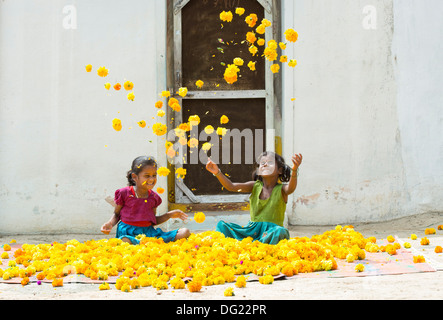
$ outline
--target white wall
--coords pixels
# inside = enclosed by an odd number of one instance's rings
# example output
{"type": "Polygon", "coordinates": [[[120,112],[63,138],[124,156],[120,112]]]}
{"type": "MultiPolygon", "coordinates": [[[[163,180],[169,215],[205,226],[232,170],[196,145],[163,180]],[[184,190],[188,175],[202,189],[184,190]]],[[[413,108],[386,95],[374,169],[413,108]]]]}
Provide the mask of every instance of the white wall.
{"type": "MultiPolygon", "coordinates": [[[[95,232],[112,215],[112,207],[103,200],[107,196],[113,196],[115,190],[127,184],[125,175],[135,157],[147,154],[163,159],[163,153],[157,154],[157,145],[161,144],[150,128],[141,128],[135,123],[143,119],[151,125],[155,114],[154,104],[159,98],[158,93],[164,90],[165,74],[166,2],[162,0],[138,1],[101,0],[87,1],[41,1],[7,0],[0,3],[0,213],[0,233],[79,232],[95,232]],[[123,83],[125,78],[134,82],[135,102],[127,101],[125,89],[118,92],[104,90],[104,82],[123,83]],[[77,12],[77,29],[64,29],[63,21],[72,11],[62,12],[65,5],[73,5],[77,12]],[[121,118],[124,128],[116,133],[111,124],[114,117],[121,118]],[[109,68],[109,75],[105,78],[98,77],[96,70],[100,65],[109,68]],[[87,64],[94,65],[91,74],[84,71],[87,64]]],[[[167,181],[159,178],[159,185],[165,187],[167,181]]]]}
{"type": "Polygon", "coordinates": [[[284,29],[294,27],[299,33],[299,41],[289,49],[299,64],[294,70],[286,71],[284,77],[284,131],[284,155],[288,160],[293,152],[302,152],[305,160],[300,169],[299,185],[288,208],[289,224],[331,224],[361,221],[381,221],[423,212],[443,210],[443,179],[441,161],[443,156],[442,113],[443,98],[441,93],[443,64],[441,60],[443,23],[440,18],[443,8],[441,1],[392,1],[379,0],[369,2],[377,11],[377,26],[374,31],[363,28],[363,8],[368,5],[368,1],[343,0],[339,1],[298,0],[284,2],[284,29]],[[290,97],[298,99],[291,103],[290,97]]]}

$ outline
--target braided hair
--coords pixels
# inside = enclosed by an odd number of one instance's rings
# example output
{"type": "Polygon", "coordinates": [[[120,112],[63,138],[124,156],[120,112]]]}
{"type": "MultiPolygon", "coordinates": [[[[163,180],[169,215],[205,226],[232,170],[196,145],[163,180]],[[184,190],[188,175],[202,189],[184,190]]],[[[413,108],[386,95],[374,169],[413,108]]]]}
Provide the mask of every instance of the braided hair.
{"type": "Polygon", "coordinates": [[[157,163],[154,157],[148,156],[140,156],[135,159],[134,159],[132,163],[131,168],[127,173],[126,177],[127,177],[129,187],[130,186],[135,186],[136,184],[134,180],[132,178],[132,173],[136,174],[137,175],[142,171],[144,167],[148,166],[152,166],[157,167],[157,163]]]}

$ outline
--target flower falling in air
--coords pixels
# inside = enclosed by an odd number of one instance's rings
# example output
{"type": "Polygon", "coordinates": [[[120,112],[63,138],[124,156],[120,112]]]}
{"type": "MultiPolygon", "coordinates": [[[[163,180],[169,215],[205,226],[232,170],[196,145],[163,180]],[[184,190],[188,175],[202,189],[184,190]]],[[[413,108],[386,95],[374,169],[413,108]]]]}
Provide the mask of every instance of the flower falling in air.
{"type": "Polygon", "coordinates": [[[217,135],[221,136],[225,136],[227,132],[227,129],[222,127],[218,127],[216,131],[217,133],[217,135]]]}
{"type": "Polygon", "coordinates": [[[170,97],[170,91],[162,91],[161,96],[163,97],[167,97],[165,98],[170,97]]]}
{"type": "Polygon", "coordinates": [[[255,71],[256,69],[255,64],[257,63],[255,62],[250,61],[248,64],[248,66],[251,71],[255,71]]]}
{"type": "Polygon", "coordinates": [[[204,213],[202,212],[198,212],[194,214],[194,221],[198,223],[202,223],[204,222],[206,217],[204,213]]]}
{"type": "Polygon", "coordinates": [[[265,26],[262,24],[261,24],[256,28],[256,32],[259,34],[264,34],[265,32],[265,26]]]}
{"type": "Polygon", "coordinates": [[[255,56],[258,52],[258,48],[254,45],[251,45],[248,50],[249,50],[249,52],[253,55],[251,56],[255,56]]]}
{"type": "Polygon", "coordinates": [[[165,190],[163,189],[165,188],[158,187],[156,190],[157,193],[159,194],[163,194],[165,190]]]}
{"type": "Polygon", "coordinates": [[[220,123],[223,124],[227,124],[229,122],[229,118],[225,115],[222,115],[220,119],[220,123]]]}
{"type": "Polygon", "coordinates": [[[155,107],[158,109],[161,109],[163,106],[163,102],[162,101],[158,101],[155,103],[155,107]]]}
{"type": "Polygon", "coordinates": [[[160,176],[167,176],[170,172],[171,171],[167,168],[165,167],[161,167],[157,169],[157,174],[160,176]]]}
{"type": "Polygon", "coordinates": [[[287,40],[291,42],[296,42],[298,38],[298,33],[292,29],[287,29],[284,33],[287,40]]]}
{"type": "Polygon", "coordinates": [[[286,63],[288,61],[288,57],[286,55],[282,55],[281,57],[280,55],[280,62],[282,63],[286,63]]]}
{"type": "Polygon", "coordinates": [[[262,46],[266,45],[265,44],[265,39],[261,38],[257,40],[257,45],[262,46]]]}
{"type": "Polygon", "coordinates": [[[92,68],[92,66],[93,65],[89,64],[85,66],[86,72],[91,72],[92,68]]]}
{"type": "Polygon", "coordinates": [[[184,179],[186,175],[186,169],[185,169],[181,167],[180,168],[176,168],[175,172],[178,179],[179,178],[184,179]]]}
{"type": "Polygon", "coordinates": [[[164,110],[158,110],[157,115],[157,116],[162,117],[166,114],[164,110]]]}
{"type": "Polygon", "coordinates": [[[212,146],[212,144],[208,142],[204,143],[202,146],[202,150],[206,152],[210,150],[212,146]]]}
{"type": "Polygon", "coordinates": [[[236,58],[234,58],[233,63],[237,66],[243,66],[244,62],[244,60],[238,57],[236,58]]]}
{"type": "Polygon", "coordinates": [[[179,87],[179,91],[178,93],[181,97],[185,97],[186,96],[188,91],[186,87],[181,87],[180,89],[179,87]]]}
{"type": "Polygon", "coordinates": [[[111,85],[110,83],[105,83],[107,84],[104,84],[105,89],[108,90],[110,89],[111,85]]]}
{"type": "Polygon", "coordinates": [[[136,123],[142,128],[144,128],[146,126],[146,122],[143,120],[140,121],[136,123]]]}
{"type": "Polygon", "coordinates": [[[251,45],[255,43],[257,39],[255,33],[253,32],[247,32],[246,37],[246,39],[251,45]]]}
{"type": "Polygon", "coordinates": [[[295,59],[291,59],[288,64],[289,67],[295,67],[297,65],[297,61],[295,59]]]}
{"type": "Polygon", "coordinates": [[[197,115],[191,115],[190,117],[189,115],[188,121],[190,125],[190,128],[192,128],[192,126],[197,126],[200,122],[200,117],[197,115]]]}
{"type": "Polygon", "coordinates": [[[106,68],[102,66],[103,67],[101,67],[97,70],[97,74],[101,77],[106,77],[108,74],[108,69],[106,69],[106,68]]]}
{"type": "Polygon", "coordinates": [[[245,10],[245,9],[241,7],[237,7],[235,11],[236,14],[240,16],[244,14],[245,10]]]}
{"type": "Polygon", "coordinates": [[[228,84],[232,84],[236,82],[238,79],[238,75],[237,73],[241,70],[234,64],[229,64],[225,70],[224,74],[224,78],[225,80],[228,84]]]}
{"type": "Polygon", "coordinates": [[[134,93],[132,92],[131,92],[127,94],[127,99],[133,101],[134,101],[135,97],[134,93]]]}
{"type": "Polygon", "coordinates": [[[194,138],[190,138],[192,139],[189,139],[188,144],[189,147],[192,148],[197,148],[199,143],[198,139],[194,138]]]}
{"type": "Polygon", "coordinates": [[[249,15],[245,18],[245,22],[247,23],[249,27],[253,28],[255,26],[258,19],[257,15],[255,14],[251,14],[249,15]]]}
{"type": "Polygon", "coordinates": [[[134,86],[134,85],[131,81],[127,80],[124,84],[124,89],[130,91],[128,90],[132,90],[134,86]]]}
{"type": "Polygon", "coordinates": [[[162,136],[162,135],[166,134],[167,128],[168,127],[164,124],[159,123],[155,123],[152,127],[153,129],[153,133],[157,135],[158,136],[162,136]]]}
{"type": "Polygon", "coordinates": [[[196,86],[200,89],[203,87],[204,83],[202,80],[198,80],[197,82],[196,80],[196,86]]]}
{"type": "Polygon", "coordinates": [[[214,131],[214,127],[210,125],[207,125],[204,129],[205,133],[209,135],[213,133],[214,131]]]}
{"type": "Polygon", "coordinates": [[[281,43],[280,41],[279,46],[281,50],[285,50],[286,48],[286,44],[282,42],[281,43]]]}
{"type": "Polygon", "coordinates": [[[273,73],[278,73],[280,68],[281,67],[277,64],[272,64],[270,68],[273,73]]]}
{"type": "Polygon", "coordinates": [[[112,124],[113,128],[117,131],[120,131],[122,128],[122,124],[120,119],[115,118],[114,120],[113,118],[112,124]]]}
{"type": "Polygon", "coordinates": [[[233,18],[233,15],[231,11],[225,12],[227,11],[222,11],[220,14],[220,20],[224,21],[225,22],[231,22],[233,18]]]}
{"type": "Polygon", "coordinates": [[[121,84],[120,83],[116,83],[113,87],[114,87],[114,90],[119,91],[121,88],[121,84]]]}

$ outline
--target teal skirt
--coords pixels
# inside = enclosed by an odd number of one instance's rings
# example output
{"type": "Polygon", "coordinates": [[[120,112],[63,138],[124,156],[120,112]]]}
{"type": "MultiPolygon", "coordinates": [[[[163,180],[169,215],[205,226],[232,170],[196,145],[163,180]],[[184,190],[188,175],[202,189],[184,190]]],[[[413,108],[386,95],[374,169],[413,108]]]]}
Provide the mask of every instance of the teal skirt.
{"type": "Polygon", "coordinates": [[[237,224],[233,223],[227,223],[223,221],[219,221],[217,225],[216,230],[222,233],[227,237],[234,238],[238,240],[241,240],[248,237],[263,243],[275,245],[281,240],[290,238],[289,231],[285,228],[273,223],[269,222],[249,222],[247,226],[243,227],[237,224]]]}
{"type": "Polygon", "coordinates": [[[165,232],[159,228],[154,228],[153,226],[145,227],[139,227],[126,224],[121,221],[118,224],[116,232],[116,237],[120,239],[124,238],[128,238],[133,244],[139,244],[140,240],[136,239],[136,236],[144,234],[147,237],[162,238],[166,244],[168,242],[174,241],[178,231],[178,229],[167,232],[165,232]]]}

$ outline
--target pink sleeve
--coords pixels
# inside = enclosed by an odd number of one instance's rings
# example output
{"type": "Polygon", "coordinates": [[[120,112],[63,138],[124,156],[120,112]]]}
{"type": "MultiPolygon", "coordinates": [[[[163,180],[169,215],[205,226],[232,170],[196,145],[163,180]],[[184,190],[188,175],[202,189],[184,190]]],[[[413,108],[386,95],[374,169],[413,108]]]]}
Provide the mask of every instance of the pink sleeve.
{"type": "Polygon", "coordinates": [[[154,200],[155,200],[154,208],[158,207],[162,202],[162,200],[160,196],[155,192],[152,192],[154,200]]]}
{"type": "Polygon", "coordinates": [[[115,195],[114,200],[115,204],[118,205],[123,206],[124,204],[124,191],[123,189],[119,189],[115,191],[115,195]]]}

